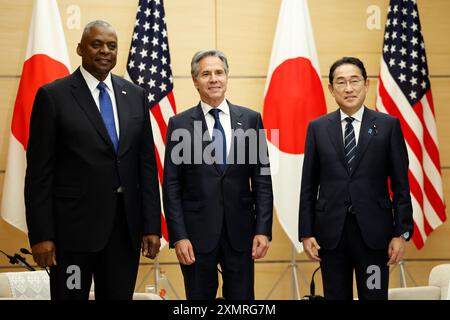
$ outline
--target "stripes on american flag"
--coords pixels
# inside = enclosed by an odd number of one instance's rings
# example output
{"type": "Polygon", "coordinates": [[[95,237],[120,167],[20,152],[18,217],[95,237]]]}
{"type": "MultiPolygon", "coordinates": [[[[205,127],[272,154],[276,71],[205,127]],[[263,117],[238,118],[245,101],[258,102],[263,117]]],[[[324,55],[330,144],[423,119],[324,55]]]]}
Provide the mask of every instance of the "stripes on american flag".
{"type": "Polygon", "coordinates": [[[376,104],[377,110],[399,117],[406,142],[409,159],[409,178],[413,208],[414,228],[413,241],[418,249],[423,247],[429,234],[446,220],[441,173],[435,115],[424,43],[416,0],[391,0],[388,10],[388,14],[385,29],[383,50],[381,62],[376,104]]]}
{"type": "MultiPolygon", "coordinates": [[[[140,0],[139,2],[130,50],[127,62],[127,69],[125,77],[146,90],[154,139],[158,172],[161,190],[163,178],[163,168],[165,149],[165,140],[169,118],[176,113],[176,107],[173,92],[173,80],[170,62],[170,57],[164,7],[163,0],[140,0]]],[[[164,214],[162,211],[162,234],[166,244],[168,241],[168,234],[164,214]]],[[[162,246],[166,245],[163,240],[162,246]]]]}

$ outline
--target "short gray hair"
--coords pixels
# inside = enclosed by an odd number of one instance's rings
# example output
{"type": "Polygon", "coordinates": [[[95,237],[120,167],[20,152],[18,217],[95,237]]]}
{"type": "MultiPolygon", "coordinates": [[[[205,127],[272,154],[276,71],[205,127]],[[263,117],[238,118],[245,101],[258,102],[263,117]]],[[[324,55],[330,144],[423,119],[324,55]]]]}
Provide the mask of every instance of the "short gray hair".
{"type": "Polygon", "coordinates": [[[204,58],[209,56],[218,57],[223,63],[225,72],[228,76],[229,68],[229,67],[226,55],[221,51],[214,49],[210,49],[206,50],[202,50],[195,53],[191,61],[191,74],[193,77],[197,76],[199,67],[199,62],[204,58]]]}
{"type": "Polygon", "coordinates": [[[109,23],[105,21],[101,20],[96,20],[89,22],[84,28],[82,35],[82,39],[83,38],[89,33],[91,29],[95,27],[99,27],[110,28],[115,31],[112,25],[109,23]]]}

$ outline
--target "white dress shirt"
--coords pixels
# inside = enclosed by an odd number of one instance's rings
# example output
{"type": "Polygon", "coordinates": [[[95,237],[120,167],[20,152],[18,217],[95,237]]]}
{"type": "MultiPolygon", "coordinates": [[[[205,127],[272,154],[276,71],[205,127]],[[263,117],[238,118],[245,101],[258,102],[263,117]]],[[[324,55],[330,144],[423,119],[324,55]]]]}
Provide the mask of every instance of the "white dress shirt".
{"type": "MultiPolygon", "coordinates": [[[[229,107],[227,101],[224,99],[221,104],[216,109],[220,109],[219,116],[220,122],[224,130],[225,134],[226,143],[227,151],[227,155],[229,154],[231,147],[232,132],[231,123],[231,117],[229,107]]],[[[211,106],[202,101],[201,100],[201,105],[210,136],[211,138],[212,136],[215,120],[213,115],[208,112],[213,108],[211,106]]]]}
{"type": "MultiPolygon", "coordinates": [[[[85,69],[80,65],[80,70],[82,75],[86,82],[90,91],[100,113],[99,98],[100,91],[97,87],[100,81],[97,79],[85,69]]],[[[111,74],[110,72],[104,81],[103,81],[107,87],[108,93],[111,98],[114,116],[115,126],[118,139],[120,134],[119,126],[119,122],[117,110],[117,106],[113,87],[111,78],[111,74]]]]}
{"type": "MultiPolygon", "coordinates": [[[[354,130],[356,145],[358,144],[360,130],[364,111],[364,104],[358,111],[351,116],[352,118],[353,116],[354,120],[352,123],[354,130]]],[[[344,119],[348,117],[350,117],[341,110],[340,111],[341,119],[342,133],[344,144],[345,146],[345,127],[347,123],[348,122],[344,119]]]]}

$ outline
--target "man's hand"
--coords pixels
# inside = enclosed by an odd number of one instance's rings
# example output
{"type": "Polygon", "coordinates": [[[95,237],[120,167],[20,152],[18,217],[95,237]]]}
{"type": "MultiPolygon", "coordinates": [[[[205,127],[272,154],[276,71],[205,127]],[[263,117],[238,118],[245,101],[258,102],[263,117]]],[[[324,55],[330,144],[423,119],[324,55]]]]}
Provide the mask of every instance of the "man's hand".
{"type": "Polygon", "coordinates": [[[255,235],[253,240],[252,253],[252,258],[254,259],[258,259],[263,258],[266,254],[269,248],[269,240],[267,236],[263,235],[255,235]]]}
{"type": "Polygon", "coordinates": [[[390,259],[389,260],[387,264],[388,266],[391,265],[395,264],[402,260],[405,252],[406,242],[402,237],[396,237],[391,240],[391,241],[388,248],[388,255],[390,259]]]}
{"type": "Polygon", "coordinates": [[[38,243],[33,245],[31,248],[34,261],[41,267],[43,268],[52,266],[56,265],[56,261],[55,246],[54,242],[50,240],[41,242],[38,243]]]}
{"type": "Polygon", "coordinates": [[[308,257],[312,260],[320,262],[321,260],[318,255],[318,251],[320,247],[315,238],[316,237],[308,237],[303,239],[303,247],[308,257]]]}
{"type": "Polygon", "coordinates": [[[192,244],[191,244],[190,240],[186,239],[178,240],[175,244],[175,251],[178,259],[181,264],[186,265],[190,265],[194,263],[195,262],[195,258],[192,244]]]}
{"type": "Polygon", "coordinates": [[[142,249],[142,255],[151,259],[153,259],[158,255],[161,244],[159,235],[156,235],[152,234],[150,235],[144,235],[142,238],[142,243],[141,247],[142,249]]]}

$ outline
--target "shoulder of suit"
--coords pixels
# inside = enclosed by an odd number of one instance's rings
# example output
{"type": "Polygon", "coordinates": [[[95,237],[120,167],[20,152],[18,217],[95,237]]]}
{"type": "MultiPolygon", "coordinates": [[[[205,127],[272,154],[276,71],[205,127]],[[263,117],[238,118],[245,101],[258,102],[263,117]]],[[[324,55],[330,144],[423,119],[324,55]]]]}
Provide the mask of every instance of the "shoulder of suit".
{"type": "Polygon", "coordinates": [[[254,110],[247,107],[236,105],[229,102],[228,103],[230,110],[230,111],[234,111],[251,117],[253,116],[258,117],[256,116],[260,116],[260,114],[259,112],[254,110]]]}
{"type": "Polygon", "coordinates": [[[254,110],[247,107],[239,106],[228,102],[228,105],[230,109],[230,112],[233,112],[239,116],[243,116],[248,119],[255,119],[262,118],[260,113],[259,112],[254,110]]]}
{"type": "Polygon", "coordinates": [[[55,80],[42,86],[42,88],[43,88],[47,90],[53,90],[62,88],[70,85],[74,76],[73,74],[70,74],[66,76],[55,80]]]}
{"type": "Polygon", "coordinates": [[[188,109],[178,113],[171,117],[172,120],[173,118],[173,121],[189,118],[190,120],[190,118],[194,112],[196,112],[198,105],[196,106],[191,107],[188,109]]]}
{"type": "Polygon", "coordinates": [[[145,91],[143,88],[124,78],[120,76],[113,74],[111,74],[112,78],[112,81],[120,85],[124,86],[128,89],[130,89],[138,91],[145,91]]]}
{"type": "Polygon", "coordinates": [[[318,125],[321,123],[328,123],[329,120],[333,120],[335,116],[335,112],[336,112],[336,111],[329,113],[328,113],[318,117],[310,121],[310,124],[313,125],[318,125]]]}
{"type": "Polygon", "coordinates": [[[367,112],[372,116],[377,118],[377,120],[393,122],[397,120],[398,118],[394,116],[383,112],[379,112],[379,111],[367,108],[366,108],[364,112],[367,112]]]}

